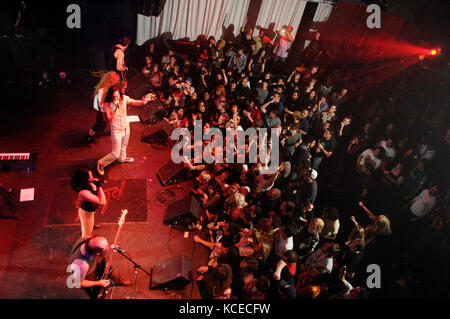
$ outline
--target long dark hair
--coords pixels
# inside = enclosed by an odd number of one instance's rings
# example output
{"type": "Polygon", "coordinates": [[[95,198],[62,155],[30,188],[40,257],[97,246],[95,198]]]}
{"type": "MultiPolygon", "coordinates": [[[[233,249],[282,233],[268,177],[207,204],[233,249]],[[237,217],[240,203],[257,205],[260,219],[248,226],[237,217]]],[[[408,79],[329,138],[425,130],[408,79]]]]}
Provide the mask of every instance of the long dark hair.
{"type": "Polygon", "coordinates": [[[90,170],[86,168],[80,168],[76,170],[71,179],[71,185],[73,189],[77,192],[84,189],[88,189],[90,188],[89,183],[89,172],[90,170]]]}
{"type": "Polygon", "coordinates": [[[114,100],[113,95],[114,91],[119,91],[121,99],[123,98],[122,86],[121,82],[110,87],[107,92],[105,98],[105,102],[111,103],[114,100]]]}

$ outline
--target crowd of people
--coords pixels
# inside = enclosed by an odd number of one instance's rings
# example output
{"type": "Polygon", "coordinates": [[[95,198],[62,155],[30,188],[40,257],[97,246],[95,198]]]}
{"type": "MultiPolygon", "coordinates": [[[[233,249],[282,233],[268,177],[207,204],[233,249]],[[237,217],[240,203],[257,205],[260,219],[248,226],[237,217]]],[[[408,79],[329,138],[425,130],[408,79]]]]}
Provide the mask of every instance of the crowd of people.
{"type": "MultiPolygon", "coordinates": [[[[440,170],[445,169],[445,154],[439,148],[450,143],[450,132],[445,126],[446,110],[436,87],[430,90],[416,79],[426,78],[425,62],[412,67],[379,84],[370,83],[372,77],[353,77],[355,64],[330,53],[318,32],[291,69],[287,63],[294,38],[291,26],[282,26],[274,39],[267,38],[262,30],[256,36],[243,24],[240,36],[232,43],[210,37],[204,42],[196,41],[188,52],[178,52],[173,48],[158,47],[153,41],[145,45],[145,58],[140,67],[147,88],[164,106],[160,119],[174,128],[188,128],[193,135],[195,121],[201,119],[204,133],[213,128],[232,132],[235,139],[239,130],[268,128],[267,140],[279,141],[278,164],[274,171],[270,160],[241,163],[207,163],[185,157],[186,175],[196,184],[192,191],[206,212],[196,228],[195,242],[211,249],[207,264],[197,269],[195,279],[203,298],[276,299],[351,299],[423,295],[431,289],[435,295],[443,294],[439,284],[447,274],[438,266],[439,257],[448,253],[448,185],[440,170]],[[435,272],[424,276],[423,270],[432,268],[435,272]]],[[[118,143],[111,159],[130,162],[118,143]]],[[[255,145],[247,138],[245,148],[247,159],[253,147],[262,148],[261,141],[255,145]]],[[[123,91],[115,84],[108,100],[119,99],[123,91]]],[[[100,175],[107,164],[100,160],[97,168],[100,175]]],[[[99,123],[106,118],[97,107],[99,123]]],[[[94,223],[90,221],[87,233],[91,234],[94,223]]],[[[204,140],[201,146],[203,150],[211,141],[204,140]]],[[[225,155],[227,144],[219,147],[225,155]]],[[[358,75],[365,69],[358,65],[358,75]]],[[[268,143],[269,155],[274,146],[268,143]]]]}
{"type": "MultiPolygon", "coordinates": [[[[445,126],[445,110],[433,90],[429,93],[414,80],[426,71],[422,64],[412,67],[377,85],[352,78],[353,64],[324,57],[328,51],[318,33],[291,70],[286,63],[286,54],[280,58],[278,45],[282,40],[287,53],[294,39],[291,26],[284,26],[273,40],[265,39],[264,32],[252,37],[253,30],[247,30],[244,23],[237,41],[228,43],[210,36],[205,44],[197,40],[188,53],[183,55],[170,48],[166,54],[152,42],[148,43],[142,74],[145,78],[149,89],[157,93],[166,110],[164,119],[174,128],[188,128],[193,133],[194,120],[202,120],[204,133],[213,127],[234,132],[249,129],[274,128],[280,142],[279,165],[277,170],[269,171],[269,162],[200,164],[194,159],[186,160],[188,175],[196,184],[193,191],[207,213],[194,241],[211,249],[208,264],[197,269],[196,280],[203,298],[288,299],[396,297],[430,289],[424,282],[439,282],[442,271],[426,278],[419,274],[423,268],[432,267],[420,254],[431,249],[430,245],[438,246],[437,255],[448,253],[448,185],[439,178],[439,144],[433,141],[434,136],[448,147],[449,133],[445,126]],[[368,265],[378,265],[381,270],[381,285],[369,284],[368,265]],[[348,91],[367,85],[365,93],[348,91]],[[431,231],[435,234],[432,242],[424,235],[431,231]]],[[[246,151],[248,156],[251,143],[247,140],[246,151]]],[[[202,149],[210,142],[203,140],[202,149]]],[[[227,152],[225,142],[222,151],[227,152]]]]}

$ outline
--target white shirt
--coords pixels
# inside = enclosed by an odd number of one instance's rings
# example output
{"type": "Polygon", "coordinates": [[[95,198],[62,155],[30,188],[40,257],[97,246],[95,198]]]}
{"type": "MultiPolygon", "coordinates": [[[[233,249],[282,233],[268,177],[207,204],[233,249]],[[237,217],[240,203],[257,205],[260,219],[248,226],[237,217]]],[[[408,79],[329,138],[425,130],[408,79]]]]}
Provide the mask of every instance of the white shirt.
{"type": "Polygon", "coordinates": [[[327,257],[320,248],[319,248],[306,259],[305,264],[305,265],[308,270],[312,270],[314,269],[318,270],[323,273],[330,273],[333,269],[333,258],[331,257],[327,257]]]}
{"type": "Polygon", "coordinates": [[[285,252],[289,250],[293,250],[294,245],[293,241],[293,237],[284,238],[281,236],[280,235],[276,248],[276,254],[281,258],[283,257],[285,252]]]}
{"type": "Polygon", "coordinates": [[[110,103],[110,106],[112,114],[111,125],[111,129],[118,130],[125,130],[129,128],[129,122],[127,114],[127,104],[134,105],[139,105],[140,100],[135,100],[124,94],[123,97],[118,104],[110,103]]]}
{"type": "Polygon", "coordinates": [[[388,142],[384,141],[381,141],[380,146],[385,150],[385,154],[388,158],[392,160],[396,158],[395,157],[396,153],[395,148],[389,147],[385,144],[388,142]]]}
{"type": "Polygon", "coordinates": [[[425,189],[417,196],[413,199],[413,203],[410,208],[410,209],[412,213],[413,214],[418,217],[422,217],[428,214],[432,211],[436,204],[436,197],[430,195],[429,190],[425,189]]]}
{"type": "Polygon", "coordinates": [[[93,108],[98,111],[105,112],[104,106],[103,103],[101,105],[100,102],[103,92],[103,89],[99,89],[97,95],[94,97],[93,108]]]}
{"type": "Polygon", "coordinates": [[[366,149],[362,154],[363,156],[360,163],[362,165],[366,164],[365,163],[365,157],[368,156],[375,164],[375,169],[378,169],[382,162],[381,159],[376,158],[372,149],[366,149]]]}

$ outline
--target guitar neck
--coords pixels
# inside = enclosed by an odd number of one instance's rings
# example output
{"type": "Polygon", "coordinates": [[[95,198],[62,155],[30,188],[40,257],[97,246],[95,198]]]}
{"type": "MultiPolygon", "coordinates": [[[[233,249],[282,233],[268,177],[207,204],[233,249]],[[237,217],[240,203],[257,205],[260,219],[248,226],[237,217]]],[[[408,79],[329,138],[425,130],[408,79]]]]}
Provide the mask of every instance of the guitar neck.
{"type": "MultiPolygon", "coordinates": [[[[125,221],[125,216],[127,215],[128,211],[129,210],[126,209],[122,210],[122,214],[120,218],[118,223],[119,225],[118,231],[117,231],[113,245],[115,247],[117,246],[120,233],[123,225],[125,221]]],[[[110,275],[110,270],[113,257],[113,253],[109,253],[109,256],[108,254],[105,267],[105,271],[103,272],[102,279],[104,279],[108,276],[110,275]]]]}
{"type": "MultiPolygon", "coordinates": [[[[110,270],[112,261],[114,255],[113,253],[109,253],[106,264],[104,273],[103,274],[102,279],[106,279],[104,278],[109,275],[110,270]]],[[[118,242],[118,239],[122,228],[122,224],[119,228],[114,241],[114,246],[117,246],[118,242]]]]}

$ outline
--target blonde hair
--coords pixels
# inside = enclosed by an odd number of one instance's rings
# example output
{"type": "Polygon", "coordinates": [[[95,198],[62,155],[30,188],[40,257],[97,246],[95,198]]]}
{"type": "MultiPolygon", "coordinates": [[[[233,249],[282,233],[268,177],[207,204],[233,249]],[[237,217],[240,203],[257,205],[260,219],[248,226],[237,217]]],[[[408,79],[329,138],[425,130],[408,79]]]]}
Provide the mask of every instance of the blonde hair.
{"type": "Polygon", "coordinates": [[[93,96],[95,97],[98,93],[100,89],[103,89],[102,96],[100,100],[100,102],[104,101],[105,98],[108,90],[110,87],[116,84],[120,81],[120,77],[118,73],[114,71],[110,71],[110,72],[105,73],[101,78],[97,85],[96,84],[93,96]]]}
{"type": "Polygon", "coordinates": [[[379,215],[376,220],[376,223],[377,233],[383,235],[389,235],[392,233],[390,220],[389,219],[387,216],[383,215],[379,215]]]}
{"type": "Polygon", "coordinates": [[[322,231],[324,227],[324,221],[320,218],[314,218],[316,219],[312,220],[318,222],[318,226],[316,228],[317,232],[320,234],[322,231]]]}

